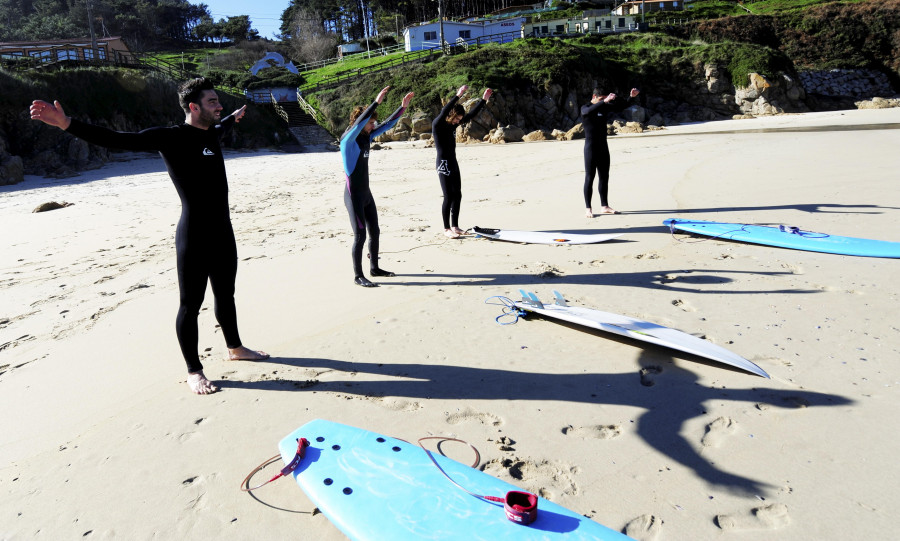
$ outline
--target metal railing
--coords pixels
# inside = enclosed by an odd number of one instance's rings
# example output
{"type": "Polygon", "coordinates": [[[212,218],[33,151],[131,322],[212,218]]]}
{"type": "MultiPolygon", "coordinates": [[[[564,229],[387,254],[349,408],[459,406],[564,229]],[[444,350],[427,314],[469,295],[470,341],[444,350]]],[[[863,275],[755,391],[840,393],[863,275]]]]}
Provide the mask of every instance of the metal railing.
{"type": "Polygon", "coordinates": [[[471,47],[476,47],[493,43],[505,43],[522,37],[519,30],[473,38],[458,38],[454,44],[444,42],[443,47],[436,45],[432,47],[410,52],[398,57],[376,64],[339,73],[315,82],[305,84],[298,87],[298,94],[305,92],[314,92],[332,87],[344,82],[355,79],[361,76],[401,66],[410,62],[418,62],[430,60],[440,55],[451,54],[468,51],[471,47]]]}
{"type": "Polygon", "coordinates": [[[340,63],[349,60],[356,60],[363,56],[370,58],[373,56],[386,56],[400,51],[404,49],[405,45],[401,44],[393,46],[345,54],[341,56],[303,64],[296,66],[299,72],[311,71],[317,69],[333,64],[340,63]]]}

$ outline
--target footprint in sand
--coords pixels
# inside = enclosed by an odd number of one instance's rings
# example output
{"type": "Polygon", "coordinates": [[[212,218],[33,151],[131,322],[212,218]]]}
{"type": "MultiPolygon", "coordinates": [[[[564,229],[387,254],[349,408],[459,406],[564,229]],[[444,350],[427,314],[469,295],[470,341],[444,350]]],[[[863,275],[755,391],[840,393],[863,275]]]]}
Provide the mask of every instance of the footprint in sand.
{"type": "Polygon", "coordinates": [[[574,428],[570,425],[562,429],[562,434],[586,438],[590,438],[606,440],[615,438],[621,435],[622,431],[621,426],[617,425],[599,425],[595,426],[574,428]]]}
{"type": "Polygon", "coordinates": [[[419,402],[411,401],[395,398],[385,398],[378,401],[381,406],[392,411],[407,412],[415,411],[423,408],[419,402]]]}
{"type": "Polygon", "coordinates": [[[626,524],[624,531],[625,535],[638,541],[653,541],[658,538],[661,530],[662,520],[653,515],[645,514],[633,519],[626,524]]]}
{"type": "Polygon", "coordinates": [[[515,457],[514,458],[498,459],[492,460],[484,464],[482,471],[521,486],[526,490],[547,499],[552,499],[556,494],[569,495],[579,494],[579,488],[574,479],[574,475],[578,473],[578,468],[544,460],[537,461],[515,457]]]}
{"type": "Polygon", "coordinates": [[[466,408],[465,410],[457,413],[449,414],[446,420],[447,423],[453,425],[471,421],[476,421],[486,425],[496,426],[500,426],[503,422],[501,418],[493,414],[478,412],[470,408],[466,408]]]}
{"type": "Polygon", "coordinates": [[[641,385],[648,387],[655,385],[655,376],[662,373],[662,368],[654,365],[645,367],[640,370],[640,379],[641,385]]]}
{"type": "Polygon", "coordinates": [[[697,309],[693,307],[685,301],[681,299],[677,299],[672,301],[672,305],[680,308],[686,312],[693,312],[697,309]]]}
{"type": "Polygon", "coordinates": [[[717,515],[715,519],[716,525],[723,530],[728,531],[755,530],[766,529],[778,529],[790,523],[790,518],[787,507],[784,504],[774,503],[752,509],[749,514],[725,515],[717,515]]]}
{"type": "Polygon", "coordinates": [[[726,417],[719,417],[706,426],[706,432],[701,440],[701,445],[706,448],[713,447],[719,447],[724,440],[729,436],[735,433],[737,429],[737,423],[733,419],[726,417]]]}

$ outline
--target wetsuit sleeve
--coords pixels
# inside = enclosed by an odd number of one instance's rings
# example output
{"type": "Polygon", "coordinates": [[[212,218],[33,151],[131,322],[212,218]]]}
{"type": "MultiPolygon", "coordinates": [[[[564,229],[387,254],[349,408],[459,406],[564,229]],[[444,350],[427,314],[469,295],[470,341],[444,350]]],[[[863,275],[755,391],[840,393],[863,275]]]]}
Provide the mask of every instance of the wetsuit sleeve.
{"type": "Polygon", "coordinates": [[[486,102],[482,99],[465,115],[464,115],[460,122],[461,125],[468,122],[478,115],[485,105],[486,102]]]}
{"type": "Polygon", "coordinates": [[[378,101],[373,101],[363,112],[352,125],[350,125],[344,133],[340,141],[340,150],[345,174],[349,177],[355,169],[360,155],[360,148],[356,141],[361,132],[378,105],[378,101]]]}
{"type": "Polygon", "coordinates": [[[605,108],[609,104],[607,104],[602,101],[595,103],[590,103],[586,104],[581,107],[581,113],[582,117],[586,117],[605,108]]]}
{"type": "Polygon", "coordinates": [[[386,132],[396,125],[399,120],[405,111],[405,108],[401,105],[382,123],[377,125],[372,131],[370,137],[372,140],[382,134],[386,132]]]}
{"type": "Polygon", "coordinates": [[[459,96],[454,94],[453,96],[442,109],[440,113],[438,118],[445,119],[450,113],[453,107],[455,106],[459,99],[459,96]]]}
{"type": "Polygon", "coordinates": [[[215,128],[217,135],[220,140],[226,136],[227,134],[231,132],[235,125],[236,121],[233,114],[231,114],[221,119],[220,123],[215,126],[215,128]]]}
{"type": "Polygon", "coordinates": [[[167,128],[152,128],[138,132],[120,132],[82,122],[72,118],[70,125],[66,131],[71,134],[92,144],[104,147],[135,151],[158,151],[164,149],[167,145],[167,139],[172,139],[166,137],[167,128]]]}
{"type": "Polygon", "coordinates": [[[348,140],[353,141],[357,138],[376,109],[379,104],[377,101],[373,101],[359,116],[353,124],[347,128],[342,139],[343,140],[348,140]]]}

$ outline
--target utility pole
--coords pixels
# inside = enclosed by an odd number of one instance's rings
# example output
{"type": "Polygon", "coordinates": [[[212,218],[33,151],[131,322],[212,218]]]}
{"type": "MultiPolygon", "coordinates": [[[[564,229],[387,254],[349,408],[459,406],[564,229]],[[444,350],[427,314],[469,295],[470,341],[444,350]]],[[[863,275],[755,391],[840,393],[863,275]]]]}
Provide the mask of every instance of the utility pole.
{"type": "Polygon", "coordinates": [[[440,41],[440,46],[443,52],[444,50],[444,36],[443,21],[442,0],[438,0],[439,29],[440,33],[439,37],[440,41]]]}
{"type": "Polygon", "coordinates": [[[92,0],[86,0],[88,19],[88,25],[90,33],[91,43],[92,57],[92,61],[98,61],[98,55],[97,44],[93,26],[92,0]]]}

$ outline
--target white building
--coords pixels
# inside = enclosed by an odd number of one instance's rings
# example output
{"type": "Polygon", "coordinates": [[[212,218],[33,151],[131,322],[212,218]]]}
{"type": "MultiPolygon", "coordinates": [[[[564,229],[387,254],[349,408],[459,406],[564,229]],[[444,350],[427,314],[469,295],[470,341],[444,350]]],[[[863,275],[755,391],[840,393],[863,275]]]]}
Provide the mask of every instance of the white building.
{"type": "Polygon", "coordinates": [[[606,10],[594,10],[606,12],[602,14],[585,11],[583,18],[563,18],[538,20],[534,18],[523,26],[523,34],[527,37],[546,37],[550,36],[580,33],[609,33],[636,30],[637,26],[634,16],[626,15],[622,16],[613,14],[606,10]]]}
{"type": "MultiPolygon", "coordinates": [[[[522,16],[503,20],[476,22],[465,22],[443,21],[444,41],[451,45],[457,44],[461,40],[471,44],[490,43],[506,43],[522,37],[522,29],[526,19],[522,16]]],[[[440,47],[440,22],[434,22],[405,28],[403,32],[405,43],[406,52],[440,47]]]]}

